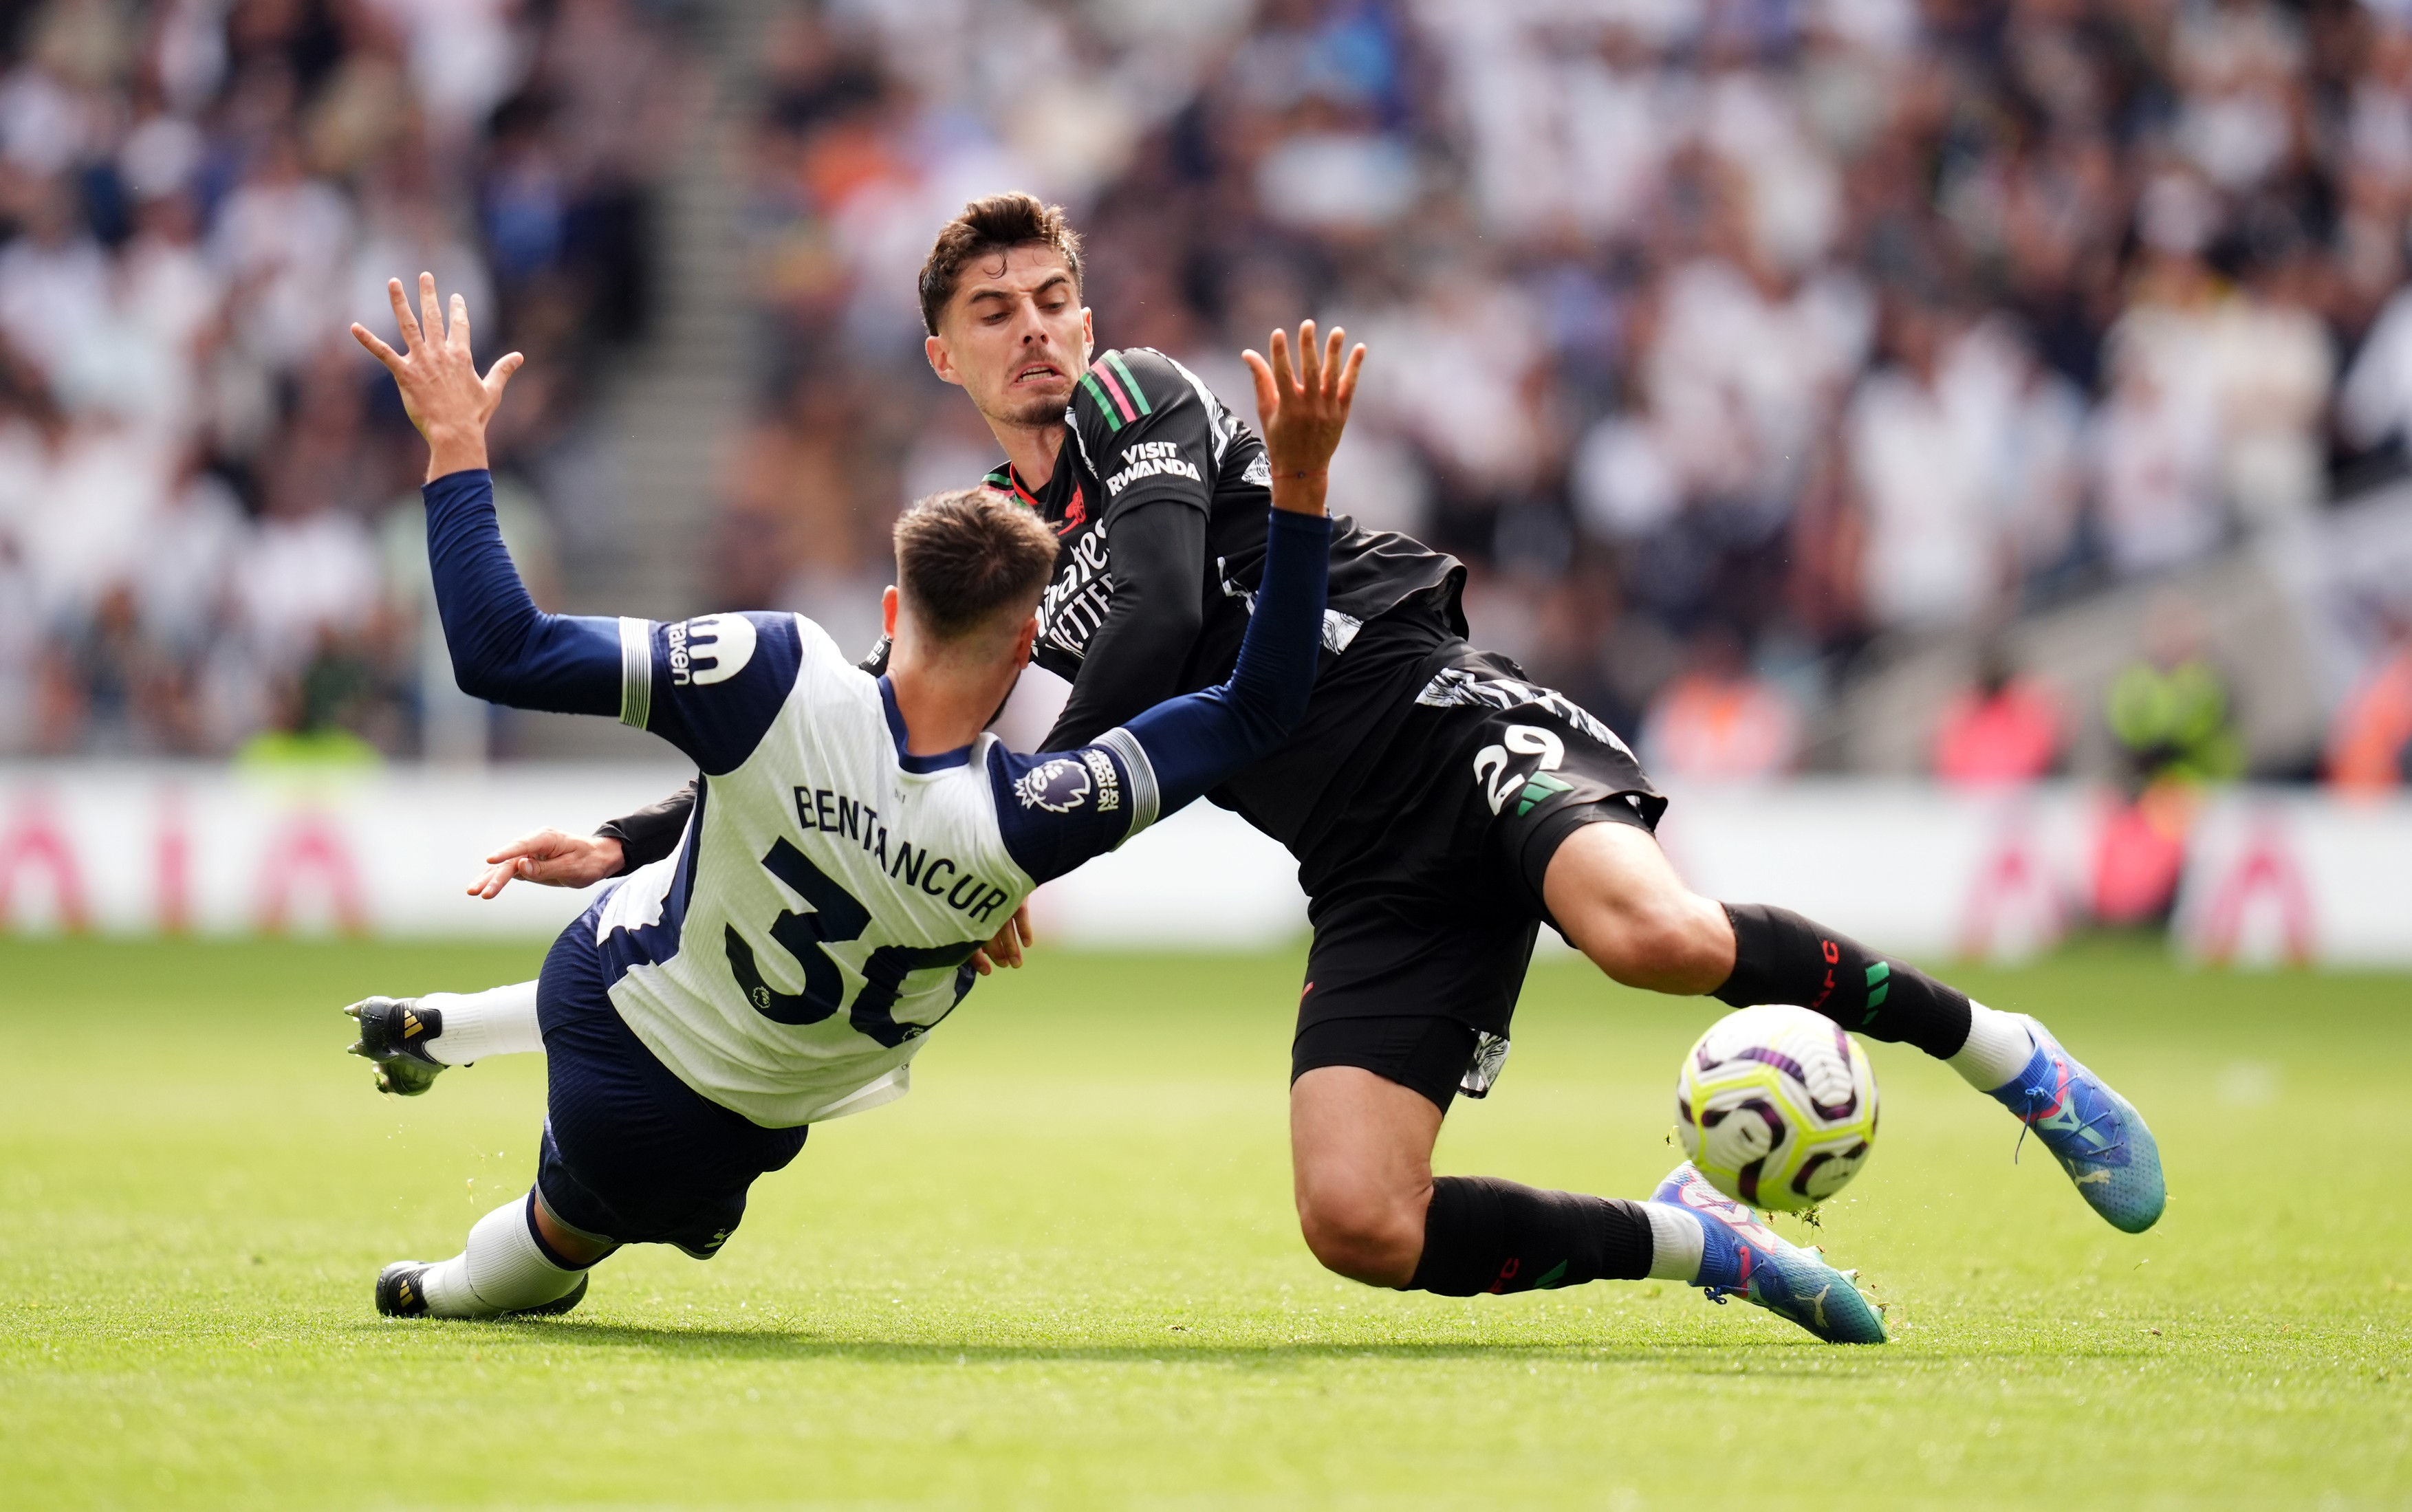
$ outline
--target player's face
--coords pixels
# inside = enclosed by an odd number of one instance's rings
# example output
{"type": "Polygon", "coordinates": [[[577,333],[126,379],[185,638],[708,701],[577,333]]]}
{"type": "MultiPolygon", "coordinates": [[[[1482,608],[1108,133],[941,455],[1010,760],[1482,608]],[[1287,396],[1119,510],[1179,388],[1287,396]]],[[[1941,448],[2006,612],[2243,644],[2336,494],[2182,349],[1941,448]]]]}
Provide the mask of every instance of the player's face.
{"type": "Polygon", "coordinates": [[[1091,345],[1089,311],[1081,305],[1070,269],[1059,254],[1043,245],[1028,244],[982,257],[967,268],[941,317],[939,333],[925,343],[929,361],[941,378],[964,388],[980,412],[993,421],[1018,427],[1059,423],[1078,380],[1086,368],[1091,345]]]}

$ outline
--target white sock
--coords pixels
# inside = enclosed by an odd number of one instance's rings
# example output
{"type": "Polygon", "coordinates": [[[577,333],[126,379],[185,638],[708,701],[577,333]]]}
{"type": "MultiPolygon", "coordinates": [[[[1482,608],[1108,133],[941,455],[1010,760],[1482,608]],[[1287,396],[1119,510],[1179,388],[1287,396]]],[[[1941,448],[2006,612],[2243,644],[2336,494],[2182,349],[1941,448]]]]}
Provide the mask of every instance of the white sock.
{"type": "Polygon", "coordinates": [[[1650,1279],[1674,1280],[1687,1284],[1696,1283],[1703,1261],[1705,1239],[1702,1218],[1685,1209],[1665,1202],[1640,1203],[1652,1226],[1653,1255],[1649,1272],[1650,1279]]]}
{"type": "Polygon", "coordinates": [[[1996,1011],[1971,1000],[1971,1026],[1965,1044],[1948,1062],[1973,1088],[1989,1093],[2008,1084],[2024,1069],[2037,1049],[2021,1016],[1996,1011]]]}
{"type": "Polygon", "coordinates": [[[537,1007],[537,982],[530,981],[472,993],[435,992],[423,995],[418,1001],[420,1006],[441,1012],[443,1032],[426,1047],[430,1055],[449,1065],[464,1065],[495,1054],[542,1052],[543,1046],[537,1007]]]}
{"type": "Polygon", "coordinates": [[[555,1300],[574,1290],[584,1271],[556,1267],[537,1245],[529,1216],[530,1196],[522,1196],[485,1215],[471,1228],[463,1253],[427,1270],[420,1283],[432,1316],[453,1318],[486,1318],[555,1300]]]}

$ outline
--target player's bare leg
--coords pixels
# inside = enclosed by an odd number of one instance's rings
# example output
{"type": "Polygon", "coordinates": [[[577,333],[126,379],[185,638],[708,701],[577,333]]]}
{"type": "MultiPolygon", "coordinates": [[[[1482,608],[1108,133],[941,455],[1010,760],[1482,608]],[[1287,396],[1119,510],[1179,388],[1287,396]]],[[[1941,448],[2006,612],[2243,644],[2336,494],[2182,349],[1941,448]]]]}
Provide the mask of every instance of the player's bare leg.
{"type": "Polygon", "coordinates": [[[1712,994],[1733,1007],[1766,1002],[1800,1004],[1874,1039],[1908,1043],[1950,1064],[1971,1085],[2000,1101],[2035,1131],[2097,1212],[2118,1228],[2138,1233],[2157,1220],[2166,1199],[2156,1144],[2135,1108],[2072,1057],[2035,1019],[1991,1009],[1898,959],[1884,957],[1789,910],[1753,904],[1727,905],[1700,897],[1684,886],[1652,836],[1630,824],[1593,822],[1569,832],[1549,860],[1543,900],[1567,938],[1611,978],[1626,985],[1679,994],[1712,994]]]}
{"type": "Polygon", "coordinates": [[[1432,1196],[1431,1154],[1442,1123],[1442,1111],[1423,1094],[1360,1066],[1331,1065],[1308,1070],[1292,1084],[1291,1117],[1295,1198],[1303,1236],[1317,1260],[1339,1274],[1374,1285],[1404,1287],[1411,1282],[1423,1243],[1426,1214],[1432,1196]]]}
{"type": "Polygon", "coordinates": [[[1557,847],[1545,876],[1544,900],[1567,938],[1612,979],[1625,986],[1672,994],[1701,995],[1715,991],[1734,975],[1737,944],[1734,927],[1721,905],[1690,890],[1680,879],[1654,837],[1637,826],[1596,822],[1573,830],[1557,847]]]}

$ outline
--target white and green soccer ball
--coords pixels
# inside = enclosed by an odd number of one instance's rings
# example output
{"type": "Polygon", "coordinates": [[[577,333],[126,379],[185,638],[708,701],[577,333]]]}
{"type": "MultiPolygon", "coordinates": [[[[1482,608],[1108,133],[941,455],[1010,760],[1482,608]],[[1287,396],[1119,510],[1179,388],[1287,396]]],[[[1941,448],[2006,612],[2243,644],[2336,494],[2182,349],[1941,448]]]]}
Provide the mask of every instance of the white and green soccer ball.
{"type": "Polygon", "coordinates": [[[1804,1211],[1834,1196],[1858,1173],[1872,1150],[1878,1114],[1877,1089],[1865,1052],[1835,1021],[1801,1006],[1772,1005],[1743,1008],[1718,1020],[1697,1042],[1684,1060],[1677,1089],[1677,1132],[1687,1155],[1712,1184],[1729,1197],[1760,1210],[1804,1211]]]}

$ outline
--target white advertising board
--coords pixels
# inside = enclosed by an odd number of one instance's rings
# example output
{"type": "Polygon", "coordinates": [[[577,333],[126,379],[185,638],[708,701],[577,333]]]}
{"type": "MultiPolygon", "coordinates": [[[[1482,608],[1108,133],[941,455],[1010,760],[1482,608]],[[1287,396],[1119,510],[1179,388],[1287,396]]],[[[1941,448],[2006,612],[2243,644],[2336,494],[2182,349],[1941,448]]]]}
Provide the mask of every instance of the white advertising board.
{"type": "MultiPolygon", "coordinates": [[[[466,897],[463,887],[494,845],[544,824],[579,831],[670,791],[686,774],[666,767],[425,768],[300,777],[195,766],[33,764],[0,768],[0,932],[355,933],[404,937],[529,936],[555,931],[584,906],[585,895],[516,885],[493,903],[466,897]]],[[[1713,897],[1791,905],[1883,949],[1933,958],[2019,959],[2050,946],[2086,908],[2111,800],[2072,785],[1991,795],[1867,781],[1805,781],[1775,786],[1678,791],[1661,832],[1670,858],[1694,887],[1713,897]]],[[[2412,967],[2412,800],[2348,805],[2314,793],[2244,788],[2213,800],[2194,822],[2173,931],[2179,948],[2206,961],[2412,967]]],[[[1040,893],[1033,907],[1044,937],[1073,947],[1251,947],[1302,938],[1306,914],[1290,859],[1231,815],[1201,803],[1040,893]]]]}

